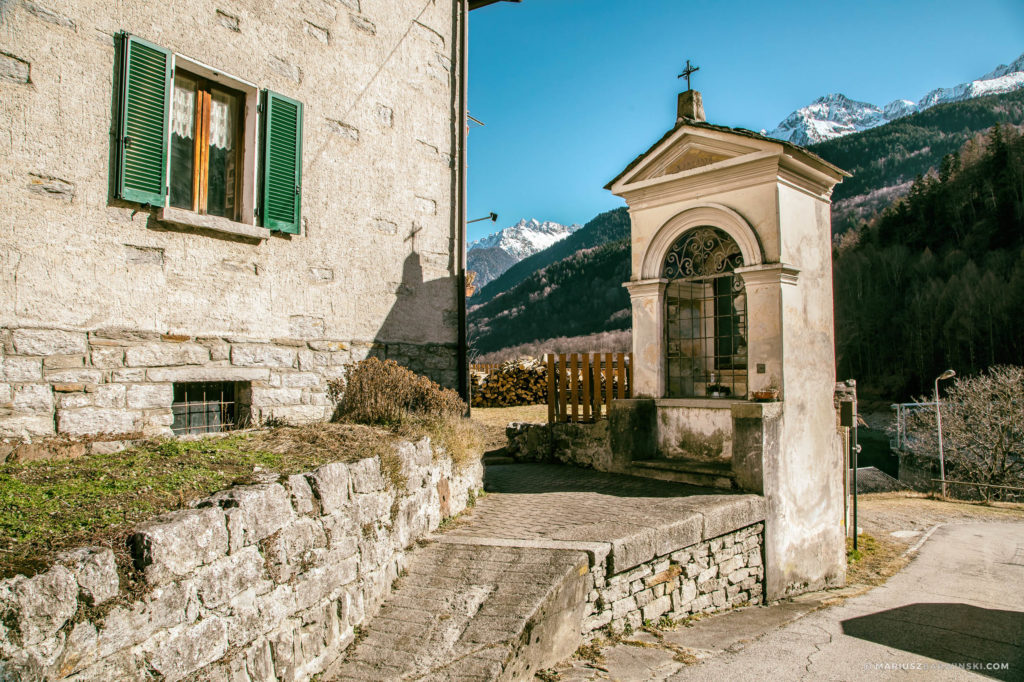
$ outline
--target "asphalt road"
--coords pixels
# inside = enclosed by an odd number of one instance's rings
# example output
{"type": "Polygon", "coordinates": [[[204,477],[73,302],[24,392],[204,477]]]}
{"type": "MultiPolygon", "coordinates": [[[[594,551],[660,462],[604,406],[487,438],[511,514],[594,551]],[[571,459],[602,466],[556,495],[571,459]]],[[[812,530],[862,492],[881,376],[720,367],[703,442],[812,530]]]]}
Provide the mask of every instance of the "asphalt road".
{"type": "MultiPolygon", "coordinates": [[[[836,606],[810,613],[749,643],[739,644],[698,664],[678,667],[667,680],[834,680],[903,679],[954,680],[981,679],[1024,680],[1024,523],[985,523],[941,525],[924,544],[915,560],[883,586],[836,606]]],[[[643,671],[610,670],[612,679],[653,679],[643,671]]],[[[687,646],[686,635],[682,634],[676,644],[687,646]]]]}

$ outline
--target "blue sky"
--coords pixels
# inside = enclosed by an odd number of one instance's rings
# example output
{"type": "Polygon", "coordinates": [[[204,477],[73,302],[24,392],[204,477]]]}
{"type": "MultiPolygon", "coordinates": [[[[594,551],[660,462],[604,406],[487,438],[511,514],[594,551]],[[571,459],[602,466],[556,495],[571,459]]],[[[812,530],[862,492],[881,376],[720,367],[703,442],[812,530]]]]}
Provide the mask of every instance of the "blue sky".
{"type": "Polygon", "coordinates": [[[709,122],[758,130],[775,127],[790,112],[831,91],[881,106],[897,97],[916,100],[930,90],[973,79],[1024,53],[1024,3],[1019,0],[975,0],[969,3],[940,0],[863,0],[765,3],[668,0],[523,0],[522,4],[500,3],[470,13],[469,113],[487,125],[471,129],[469,145],[469,219],[497,212],[500,220],[469,225],[470,241],[524,218],[584,223],[600,212],[623,204],[602,187],[674,124],[676,93],[686,87],[676,77],[688,57],[702,69],[693,76],[693,87],[702,92],[709,122]]]}

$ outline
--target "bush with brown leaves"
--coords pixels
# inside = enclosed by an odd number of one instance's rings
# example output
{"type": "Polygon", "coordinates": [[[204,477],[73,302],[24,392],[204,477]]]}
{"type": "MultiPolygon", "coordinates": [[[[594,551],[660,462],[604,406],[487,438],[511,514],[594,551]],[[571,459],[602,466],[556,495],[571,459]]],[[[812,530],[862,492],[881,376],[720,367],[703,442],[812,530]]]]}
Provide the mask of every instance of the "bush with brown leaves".
{"type": "Polygon", "coordinates": [[[368,424],[397,424],[409,417],[441,418],[460,417],[465,414],[466,406],[455,391],[443,388],[426,377],[419,375],[391,360],[382,361],[376,358],[369,358],[345,367],[345,381],[335,380],[330,383],[329,392],[338,402],[334,420],[368,424]]]}

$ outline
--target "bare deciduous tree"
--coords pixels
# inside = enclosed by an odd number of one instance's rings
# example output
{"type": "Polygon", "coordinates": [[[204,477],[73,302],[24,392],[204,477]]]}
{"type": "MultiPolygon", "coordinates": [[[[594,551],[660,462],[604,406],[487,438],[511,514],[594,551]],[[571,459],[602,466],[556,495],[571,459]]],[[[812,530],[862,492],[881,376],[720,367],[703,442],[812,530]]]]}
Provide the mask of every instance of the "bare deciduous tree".
{"type": "MultiPolygon", "coordinates": [[[[1024,487],[1024,367],[1003,365],[991,367],[986,374],[957,379],[942,402],[942,425],[947,479],[979,484],[1024,487]]],[[[917,455],[936,456],[938,451],[935,410],[919,410],[908,417],[908,446],[917,455]]],[[[976,485],[978,496],[986,500],[1005,498],[1014,492],[976,485]]]]}

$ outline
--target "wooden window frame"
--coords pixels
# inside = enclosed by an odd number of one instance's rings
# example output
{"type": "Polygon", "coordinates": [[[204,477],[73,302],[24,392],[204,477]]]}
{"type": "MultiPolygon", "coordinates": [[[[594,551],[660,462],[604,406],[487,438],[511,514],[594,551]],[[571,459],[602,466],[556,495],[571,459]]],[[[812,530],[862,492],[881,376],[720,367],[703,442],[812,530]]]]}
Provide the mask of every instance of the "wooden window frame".
{"type": "MultiPolygon", "coordinates": [[[[208,95],[212,86],[238,97],[239,111],[236,133],[238,144],[236,167],[241,170],[235,174],[236,190],[236,202],[234,214],[223,219],[248,225],[256,225],[255,213],[258,170],[258,144],[257,133],[260,125],[258,107],[260,89],[255,84],[223,73],[204,63],[179,54],[173,54],[172,74],[180,72],[197,81],[196,132],[194,153],[192,212],[206,216],[208,177],[209,167],[208,163],[209,119],[210,103],[200,106],[201,100],[212,100],[212,95],[206,98],[201,97],[205,87],[208,95]],[[205,125],[202,118],[205,109],[205,125]]],[[[172,155],[167,153],[167,178],[170,185],[172,155]]],[[[167,127],[168,150],[170,148],[173,125],[167,127]]],[[[165,200],[165,208],[171,208],[169,191],[165,200]]],[[[210,216],[215,219],[221,216],[210,216]]]]}
{"type": "Polygon", "coordinates": [[[243,172],[235,172],[235,209],[232,215],[220,216],[236,222],[240,219],[242,202],[245,150],[246,142],[244,138],[245,96],[242,92],[184,69],[180,69],[181,74],[196,82],[196,101],[194,126],[195,134],[193,145],[192,211],[204,215],[208,214],[210,123],[210,116],[212,105],[212,93],[215,88],[236,99],[238,115],[235,125],[235,136],[236,142],[235,158],[236,167],[243,172]]]}

